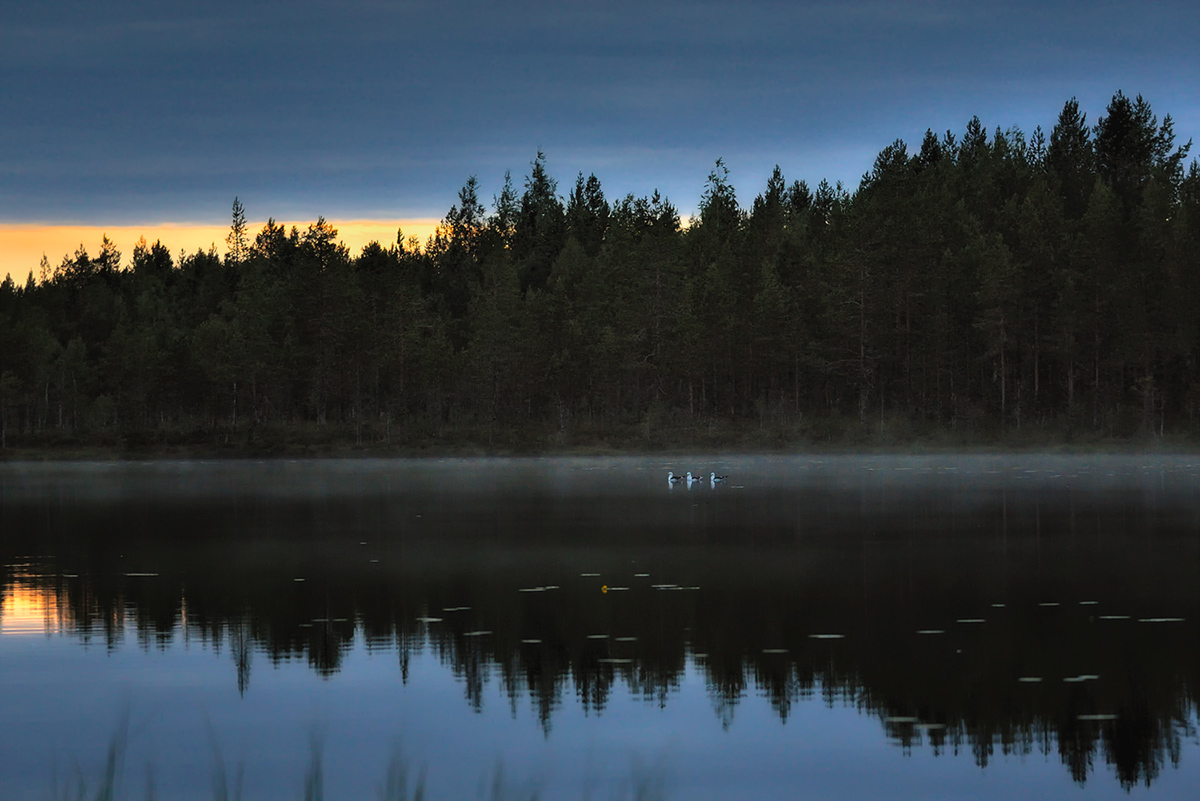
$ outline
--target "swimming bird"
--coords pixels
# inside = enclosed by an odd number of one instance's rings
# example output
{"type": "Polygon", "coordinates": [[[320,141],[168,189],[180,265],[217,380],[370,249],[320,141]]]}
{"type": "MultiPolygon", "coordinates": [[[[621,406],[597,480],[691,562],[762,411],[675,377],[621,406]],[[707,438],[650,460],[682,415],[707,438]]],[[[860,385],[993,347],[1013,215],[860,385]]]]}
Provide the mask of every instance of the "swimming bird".
{"type": "Polygon", "coordinates": [[[719,476],[716,475],[715,472],[710,472],[710,483],[714,484],[726,481],[728,477],[727,475],[719,476]]]}
{"type": "Polygon", "coordinates": [[[687,483],[689,487],[695,482],[702,480],[698,475],[694,477],[689,470],[686,475],[687,483]]]}
{"type": "Polygon", "coordinates": [[[668,473],[668,480],[669,484],[679,483],[685,479],[681,476],[675,476],[670,470],[668,473]]]}

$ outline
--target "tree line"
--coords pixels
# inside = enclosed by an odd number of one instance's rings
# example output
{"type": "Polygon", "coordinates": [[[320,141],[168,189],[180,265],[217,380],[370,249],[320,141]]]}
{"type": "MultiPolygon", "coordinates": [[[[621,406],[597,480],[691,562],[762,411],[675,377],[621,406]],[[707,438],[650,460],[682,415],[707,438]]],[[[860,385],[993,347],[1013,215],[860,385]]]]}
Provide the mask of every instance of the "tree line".
{"type": "Polygon", "coordinates": [[[352,256],[323,217],[303,231],[270,221],[254,235],[237,200],[224,257],[214,249],[174,257],[164,244],[139,242],[128,264],[107,238],[96,257],[81,249],[18,286],[10,278],[0,285],[0,438],[5,446],[80,441],[269,443],[308,437],[365,444],[470,443],[486,446],[698,441],[732,431],[755,432],[771,441],[840,441],[952,431],[968,436],[1105,437],[1195,435],[1200,408],[1200,167],[1144,98],[1116,93],[1093,126],[1072,98],[1049,131],[989,130],[975,117],[959,133],[927,131],[915,152],[899,139],[882,150],[853,193],[839,184],[787,181],[778,167],[746,208],[720,159],[707,178],[696,217],[686,222],[660,193],[609,200],[596,176],[579,174],[564,196],[539,151],[519,192],[509,176],[488,208],[471,176],[425,246],[399,232],[395,244],[371,243],[352,256]]]}

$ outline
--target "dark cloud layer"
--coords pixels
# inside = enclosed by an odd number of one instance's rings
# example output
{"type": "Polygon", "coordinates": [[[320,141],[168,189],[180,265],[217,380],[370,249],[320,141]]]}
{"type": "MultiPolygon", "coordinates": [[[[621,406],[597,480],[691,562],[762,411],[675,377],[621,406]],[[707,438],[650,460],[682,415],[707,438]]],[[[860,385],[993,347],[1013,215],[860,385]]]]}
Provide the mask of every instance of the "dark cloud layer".
{"type": "Polygon", "coordinates": [[[539,146],[564,183],[578,170],[596,171],[612,194],[662,188],[684,208],[694,204],[713,159],[724,156],[743,195],[757,192],[775,162],[793,177],[857,180],[877,151],[896,137],[915,139],[926,127],[959,129],[973,113],[991,127],[1050,125],[1063,101],[1076,94],[1094,119],[1114,90],[1145,94],[1160,114],[1171,112],[1184,139],[1200,128],[1200,61],[1194,39],[1200,27],[1200,6],[1192,2],[1131,3],[809,2],[449,2],[127,2],[34,2],[6,10],[0,40],[0,221],[197,219],[221,216],[235,193],[261,213],[281,216],[440,215],[468,174],[477,174],[490,192],[508,167],[519,177],[539,146]]]}

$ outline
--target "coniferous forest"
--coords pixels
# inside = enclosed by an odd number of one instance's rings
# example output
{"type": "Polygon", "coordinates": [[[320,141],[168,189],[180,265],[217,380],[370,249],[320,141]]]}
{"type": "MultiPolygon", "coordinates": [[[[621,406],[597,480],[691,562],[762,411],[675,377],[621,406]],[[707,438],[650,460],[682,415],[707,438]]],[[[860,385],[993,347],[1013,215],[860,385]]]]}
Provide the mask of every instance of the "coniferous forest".
{"type": "Polygon", "coordinates": [[[610,200],[596,177],[579,175],[564,193],[539,151],[520,187],[509,180],[487,206],[472,176],[428,243],[403,237],[350,254],[323,218],[302,231],[270,222],[254,233],[236,200],[225,256],[214,250],[173,256],[167,244],[139,242],[128,261],[107,241],[95,257],[81,249],[21,284],[0,284],[0,441],[9,452],[76,447],[273,451],[468,448],[527,451],[572,447],[660,447],[945,444],[1048,444],[1158,438],[1194,442],[1200,433],[1200,167],[1146,100],[1117,93],[1092,125],[1075,100],[1067,101],[1050,131],[989,130],[975,117],[962,132],[927,133],[916,150],[899,140],[882,150],[857,189],[787,180],[778,168],[751,201],[739,197],[721,160],[706,179],[697,217],[685,224],[671,202],[657,193],[610,200]]]}

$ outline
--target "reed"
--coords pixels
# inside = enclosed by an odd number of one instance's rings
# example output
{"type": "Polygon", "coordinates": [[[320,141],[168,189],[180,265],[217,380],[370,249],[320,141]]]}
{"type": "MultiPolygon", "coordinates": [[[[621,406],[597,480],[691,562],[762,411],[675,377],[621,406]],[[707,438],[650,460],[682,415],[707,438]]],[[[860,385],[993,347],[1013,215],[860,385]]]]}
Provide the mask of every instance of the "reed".
{"type": "MultiPolygon", "coordinates": [[[[108,743],[104,763],[94,784],[89,783],[77,760],[73,760],[71,776],[60,786],[57,771],[53,773],[50,794],[51,801],[130,801],[137,796],[125,793],[122,783],[128,739],[128,721],[126,717],[108,743]]],[[[390,754],[378,792],[379,801],[434,801],[427,793],[427,771],[424,765],[415,771],[398,743],[390,754]]],[[[635,757],[628,779],[621,783],[611,801],[666,801],[666,772],[661,762],[647,763],[635,757]]],[[[231,777],[211,724],[208,729],[213,761],[211,790],[213,801],[243,801],[244,762],[239,762],[231,777]]],[[[541,794],[537,786],[514,784],[507,780],[503,763],[498,761],[491,772],[482,774],[477,798],[489,801],[539,801],[541,794]]],[[[315,731],[310,738],[308,761],[298,797],[304,801],[325,801],[325,761],[322,735],[315,731]]],[[[147,766],[143,800],[152,801],[158,798],[152,766],[147,766]]],[[[584,787],[579,798],[591,801],[590,788],[584,787]]]]}

